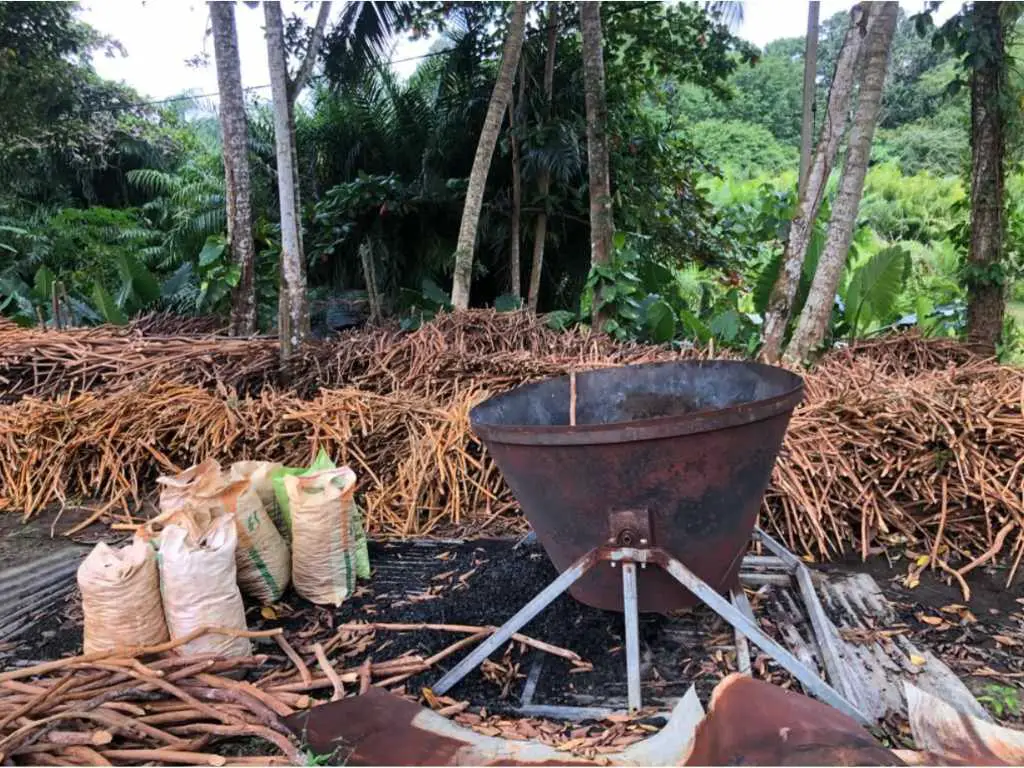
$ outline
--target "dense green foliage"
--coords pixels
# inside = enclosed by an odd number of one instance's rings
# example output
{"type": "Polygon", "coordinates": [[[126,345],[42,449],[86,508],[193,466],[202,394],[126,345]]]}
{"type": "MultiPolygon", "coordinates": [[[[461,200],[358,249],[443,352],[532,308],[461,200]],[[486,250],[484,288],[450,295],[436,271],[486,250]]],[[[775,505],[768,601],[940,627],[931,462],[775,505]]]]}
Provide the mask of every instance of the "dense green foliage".
{"type": "MultiPolygon", "coordinates": [[[[512,211],[512,142],[518,140],[522,159],[521,272],[528,279],[536,213],[549,215],[540,305],[558,325],[587,319],[594,294],[604,297],[615,335],[661,341],[709,340],[753,353],[758,343],[760,316],[781,256],[794,206],[802,92],[803,39],[778,39],[759,52],[739,40],[704,5],[642,3],[603,6],[616,245],[613,265],[590,270],[586,141],[578,18],[572,4],[540,4],[530,19],[517,85],[514,130],[507,116],[488,178],[475,259],[473,301],[510,309],[508,256],[512,211]],[[542,88],[548,11],[557,13],[557,50],[550,110],[542,88]],[[537,183],[550,172],[551,190],[541,196],[537,183]]],[[[89,57],[118,47],[78,20],[74,4],[5,3],[0,15],[0,309],[24,323],[51,322],[55,304],[62,322],[122,321],[136,312],[160,308],[186,313],[224,313],[239,272],[226,256],[223,170],[216,117],[185,97],[156,112],[130,89],[98,78],[89,57]]],[[[348,3],[339,26],[327,32],[319,76],[297,105],[296,132],[305,247],[313,304],[366,285],[359,252],[369,250],[386,311],[407,317],[445,308],[466,182],[496,74],[506,16],[501,3],[395,3],[384,14],[360,14],[367,3],[348,3]],[[406,81],[394,75],[382,59],[396,35],[436,35],[435,47],[406,81]]],[[[967,212],[968,102],[958,50],[934,42],[931,28],[901,13],[858,225],[834,309],[831,341],[876,333],[895,324],[918,325],[925,333],[956,334],[962,331],[967,212]]],[[[260,326],[271,330],[275,322],[278,240],[273,127],[266,105],[250,106],[250,151],[260,326]]],[[[1010,160],[1007,275],[1016,282],[1024,268],[1024,181],[1016,154],[1010,160]]],[[[848,17],[844,12],[822,22],[816,95],[820,117],[848,17]]],[[[827,199],[814,233],[796,311],[806,296],[828,224],[827,199]]],[[[309,29],[295,18],[286,25],[289,45],[300,49],[309,29]]]]}

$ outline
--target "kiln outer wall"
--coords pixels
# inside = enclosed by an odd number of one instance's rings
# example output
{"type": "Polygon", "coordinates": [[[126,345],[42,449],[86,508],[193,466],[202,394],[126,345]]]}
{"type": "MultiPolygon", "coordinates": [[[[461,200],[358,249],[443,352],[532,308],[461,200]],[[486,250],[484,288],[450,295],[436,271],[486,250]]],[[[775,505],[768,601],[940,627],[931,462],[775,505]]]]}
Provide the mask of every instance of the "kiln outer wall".
{"type": "MultiPolygon", "coordinates": [[[[577,427],[568,426],[569,376],[523,386],[480,404],[471,414],[472,423],[511,488],[549,557],[560,572],[589,550],[608,541],[610,511],[648,509],[654,544],[664,548],[722,594],[737,584],[738,570],[793,409],[802,398],[802,379],[784,369],[753,363],[726,361],[686,361],[614,368],[577,374],[577,427]]],[[[657,567],[638,571],[639,610],[662,613],[696,604],[696,598],[657,567]]],[[[577,600],[597,608],[622,611],[622,585],[619,570],[601,563],[569,590],[577,600]]]]}

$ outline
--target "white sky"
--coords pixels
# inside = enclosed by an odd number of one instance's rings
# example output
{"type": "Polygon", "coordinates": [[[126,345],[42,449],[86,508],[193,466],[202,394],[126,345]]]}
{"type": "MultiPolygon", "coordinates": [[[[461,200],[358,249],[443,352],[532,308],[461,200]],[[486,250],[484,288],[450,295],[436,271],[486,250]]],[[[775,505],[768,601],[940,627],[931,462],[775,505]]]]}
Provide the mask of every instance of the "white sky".
{"type": "MultiPolygon", "coordinates": [[[[161,99],[177,95],[190,88],[203,93],[216,93],[216,75],[212,60],[212,40],[206,34],[208,19],[206,3],[198,0],[83,0],[82,18],[100,31],[120,41],[127,50],[127,57],[97,58],[95,68],[104,77],[124,81],[148,98],[161,99]],[[190,68],[185,61],[205,51],[210,54],[210,65],[204,68],[190,68]]],[[[744,21],[737,34],[760,46],[780,37],[804,36],[806,28],[807,2],[799,0],[748,0],[744,4],[744,21]]],[[[246,88],[269,83],[263,28],[263,8],[249,8],[243,3],[236,3],[236,10],[243,84],[246,88]]],[[[427,53],[429,41],[411,42],[401,39],[392,58],[403,59],[427,53]]],[[[820,16],[823,20],[853,4],[848,0],[822,0],[820,16]]],[[[945,0],[937,15],[939,22],[960,8],[961,2],[945,0]]],[[[924,0],[901,0],[901,6],[909,13],[917,13],[923,8],[924,0]]],[[[282,9],[287,14],[303,9],[304,3],[284,0],[282,9]]],[[[416,60],[395,64],[402,74],[409,74],[417,64],[416,60]]],[[[310,22],[315,18],[316,9],[312,8],[303,13],[310,22]]],[[[336,2],[332,17],[339,13],[342,3],[336,2]]]]}

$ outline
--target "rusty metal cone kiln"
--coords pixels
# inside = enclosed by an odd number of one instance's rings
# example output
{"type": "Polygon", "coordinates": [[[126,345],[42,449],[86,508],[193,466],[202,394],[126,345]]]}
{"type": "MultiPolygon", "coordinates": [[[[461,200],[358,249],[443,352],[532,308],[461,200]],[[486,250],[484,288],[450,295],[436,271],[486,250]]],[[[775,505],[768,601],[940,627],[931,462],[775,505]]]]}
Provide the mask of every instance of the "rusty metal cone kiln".
{"type": "MultiPolygon", "coordinates": [[[[561,575],[436,683],[432,690],[443,695],[567,589],[580,603],[625,614],[628,708],[641,708],[638,613],[665,613],[702,602],[736,629],[738,650],[745,637],[775,659],[813,695],[865,723],[866,719],[846,698],[760,629],[739,585],[740,570],[752,533],[775,555],[747,560],[781,564],[787,578],[796,577],[813,622],[821,610],[807,571],[793,554],[755,527],[758,510],[790,418],[803,394],[802,378],[784,369],[750,362],[712,360],[660,363],[595,370],[525,385],[480,404],[471,413],[471,423],[513,491],[539,540],[561,575]]],[[[827,672],[831,656],[822,652],[827,672]]]]}

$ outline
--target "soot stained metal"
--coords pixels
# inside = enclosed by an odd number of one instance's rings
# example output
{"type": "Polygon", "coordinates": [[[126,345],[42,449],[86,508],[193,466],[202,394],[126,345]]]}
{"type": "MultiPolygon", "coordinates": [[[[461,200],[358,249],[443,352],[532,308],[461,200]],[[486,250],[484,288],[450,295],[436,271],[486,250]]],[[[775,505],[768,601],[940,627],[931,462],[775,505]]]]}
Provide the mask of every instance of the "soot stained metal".
{"type": "MultiPolygon", "coordinates": [[[[802,378],[784,369],[755,363],[732,361],[686,361],[610,368],[575,374],[575,399],[569,375],[526,385],[484,402],[471,411],[471,423],[506,479],[549,557],[560,573],[597,546],[659,547],[678,559],[706,583],[724,595],[737,585],[740,565],[756,521],[757,513],[790,418],[803,395],[802,378]],[[571,401],[575,400],[575,426],[570,426],[571,401]]],[[[697,603],[697,598],[660,567],[636,571],[639,611],[665,613],[697,603]]],[[[603,610],[623,611],[623,578],[616,569],[592,568],[569,589],[578,601],[603,610]]]]}

